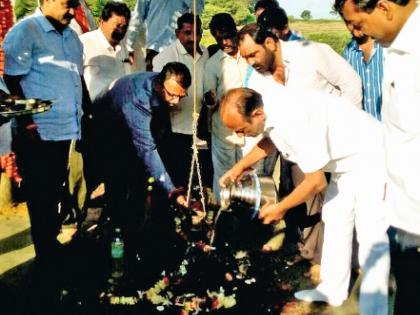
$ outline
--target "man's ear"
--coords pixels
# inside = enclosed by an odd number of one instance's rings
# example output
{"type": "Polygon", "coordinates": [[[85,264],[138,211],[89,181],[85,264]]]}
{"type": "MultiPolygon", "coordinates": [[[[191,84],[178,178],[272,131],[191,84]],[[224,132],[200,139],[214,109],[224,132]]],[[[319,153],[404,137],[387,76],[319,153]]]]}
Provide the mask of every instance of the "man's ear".
{"type": "Polygon", "coordinates": [[[254,109],[251,114],[251,117],[257,117],[263,115],[265,115],[264,111],[262,107],[258,107],[254,109]]]}
{"type": "Polygon", "coordinates": [[[393,18],[393,11],[389,1],[387,0],[379,0],[376,5],[376,9],[378,10],[384,14],[388,20],[392,20],[393,18]]]}
{"type": "Polygon", "coordinates": [[[271,51],[275,51],[277,47],[277,44],[275,40],[271,37],[267,37],[264,41],[264,46],[271,51]]]}
{"type": "Polygon", "coordinates": [[[288,34],[289,32],[289,27],[287,23],[282,31],[282,35],[284,36],[288,34]]]}
{"type": "Polygon", "coordinates": [[[178,38],[179,32],[181,30],[177,29],[176,28],[175,33],[177,38],[178,38]]]}

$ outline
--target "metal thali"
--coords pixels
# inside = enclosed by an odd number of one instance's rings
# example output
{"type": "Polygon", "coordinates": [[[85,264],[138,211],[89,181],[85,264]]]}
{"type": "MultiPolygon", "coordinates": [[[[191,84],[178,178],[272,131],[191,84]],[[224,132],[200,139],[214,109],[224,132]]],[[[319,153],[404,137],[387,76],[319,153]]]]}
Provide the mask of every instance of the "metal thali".
{"type": "Polygon", "coordinates": [[[52,106],[53,101],[48,100],[34,99],[21,99],[17,100],[11,99],[0,100],[0,115],[4,117],[13,117],[23,115],[35,114],[44,112],[49,110],[52,106]]]}

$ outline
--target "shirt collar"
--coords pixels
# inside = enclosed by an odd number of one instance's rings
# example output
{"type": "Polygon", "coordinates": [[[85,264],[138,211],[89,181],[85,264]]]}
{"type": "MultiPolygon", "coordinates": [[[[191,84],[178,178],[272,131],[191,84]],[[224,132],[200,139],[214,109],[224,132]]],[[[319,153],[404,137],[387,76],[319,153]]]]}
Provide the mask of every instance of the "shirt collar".
{"type": "Polygon", "coordinates": [[[114,49],[105,36],[102,31],[100,27],[98,27],[98,29],[94,31],[96,31],[98,35],[98,39],[104,46],[107,50],[112,51],[117,53],[118,52],[121,50],[121,46],[119,44],[115,46],[115,51],[114,49]]]}
{"type": "Polygon", "coordinates": [[[420,9],[417,1],[417,7],[412,13],[399,33],[393,42],[388,49],[389,51],[394,50],[405,52],[415,52],[420,50],[420,45],[418,44],[413,36],[420,28],[420,9]]]}
{"type": "Polygon", "coordinates": [[[356,50],[361,51],[357,42],[353,37],[349,44],[349,48],[353,50],[356,50]]]}
{"type": "Polygon", "coordinates": [[[288,48],[289,43],[284,41],[280,39],[279,40],[279,44],[281,48],[282,58],[283,58],[283,62],[286,66],[290,64],[290,58],[289,58],[291,54],[289,51],[289,46],[288,48]]]}
{"type": "MultiPolygon", "coordinates": [[[[179,39],[176,39],[175,43],[177,51],[182,55],[190,55],[186,50],[184,46],[180,43],[179,39]]],[[[202,52],[204,52],[204,48],[200,43],[199,45],[200,47],[202,52]]],[[[203,55],[201,54],[200,54],[197,50],[198,59],[203,55]]]]}
{"type": "MultiPolygon", "coordinates": [[[[348,47],[353,50],[360,52],[362,55],[363,53],[363,52],[356,40],[353,38],[349,44],[349,46],[348,47]]],[[[370,59],[375,55],[378,50],[379,49],[381,48],[380,44],[375,40],[373,44],[372,50],[370,54],[370,59]]]]}
{"type": "Polygon", "coordinates": [[[150,104],[152,108],[158,108],[165,104],[164,103],[163,100],[159,97],[158,93],[155,89],[156,80],[159,73],[152,73],[152,74],[147,82],[146,91],[147,89],[150,96],[151,94],[150,100],[150,104]]]}
{"type": "MultiPolygon", "coordinates": [[[[57,31],[51,23],[44,15],[40,8],[41,7],[37,7],[33,15],[37,20],[44,32],[47,33],[51,31],[57,31]]],[[[71,31],[69,27],[68,26],[64,28],[63,33],[63,37],[67,32],[71,31]]]]}
{"type": "Polygon", "coordinates": [[[217,53],[220,53],[220,60],[228,58],[226,59],[233,59],[238,62],[241,57],[239,50],[238,51],[236,56],[234,57],[233,57],[230,55],[226,53],[220,49],[219,50],[217,53]]]}

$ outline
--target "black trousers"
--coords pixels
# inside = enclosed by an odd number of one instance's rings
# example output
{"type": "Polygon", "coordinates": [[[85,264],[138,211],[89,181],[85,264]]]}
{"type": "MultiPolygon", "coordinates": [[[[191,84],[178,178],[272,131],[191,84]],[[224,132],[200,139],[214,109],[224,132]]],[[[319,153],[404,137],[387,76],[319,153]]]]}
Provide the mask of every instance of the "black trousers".
{"type": "Polygon", "coordinates": [[[153,71],[153,63],[152,65],[153,58],[160,52],[150,49],[146,49],[146,55],[145,59],[146,67],[146,71],[153,71]]]}
{"type": "Polygon", "coordinates": [[[391,270],[395,276],[397,288],[394,310],[394,315],[407,315],[416,314],[420,308],[420,301],[418,296],[420,291],[420,236],[415,237],[416,240],[409,242],[412,244],[404,244],[404,238],[405,232],[391,228],[387,231],[390,237],[391,251],[391,270]]]}
{"type": "Polygon", "coordinates": [[[62,199],[64,191],[63,187],[67,174],[67,167],[70,141],[42,141],[36,130],[27,130],[22,127],[18,131],[14,141],[14,148],[17,154],[17,160],[23,179],[24,190],[27,198],[27,204],[29,212],[31,225],[31,232],[36,254],[38,259],[44,258],[48,260],[57,256],[60,250],[60,245],[57,239],[61,226],[62,219],[59,213],[59,203],[62,199]]]}
{"type": "Polygon", "coordinates": [[[168,155],[164,157],[164,161],[166,161],[165,166],[167,166],[167,170],[175,186],[187,187],[188,183],[191,164],[192,156],[192,137],[193,136],[179,133],[173,133],[170,137],[171,140],[168,144],[168,150],[162,155],[168,155]]]}

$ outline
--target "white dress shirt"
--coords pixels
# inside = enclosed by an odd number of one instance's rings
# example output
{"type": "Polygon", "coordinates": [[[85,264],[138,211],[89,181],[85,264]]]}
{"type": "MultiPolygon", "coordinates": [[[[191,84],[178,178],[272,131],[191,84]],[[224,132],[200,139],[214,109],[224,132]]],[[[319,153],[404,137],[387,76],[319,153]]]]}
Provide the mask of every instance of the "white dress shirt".
{"type": "Polygon", "coordinates": [[[197,53],[194,61],[193,57],[189,54],[177,38],[176,41],[156,56],[153,60],[153,71],[160,72],[168,62],[179,62],[185,64],[191,73],[192,83],[188,90],[188,95],[182,99],[176,108],[171,108],[170,116],[171,120],[172,132],[177,133],[192,135],[192,120],[193,106],[194,84],[196,88],[196,110],[198,114],[200,112],[203,93],[203,76],[205,63],[208,58],[208,51],[204,47],[200,45],[202,54],[197,53]],[[196,74],[195,79],[193,75],[194,69],[196,74]]]}
{"type": "Polygon", "coordinates": [[[286,67],[286,86],[301,89],[311,88],[331,94],[345,97],[353,104],[359,108],[362,108],[362,84],[359,76],[343,57],[336,53],[329,45],[310,41],[291,41],[285,42],[280,40],[281,49],[284,63],[286,67]]]}
{"type": "MultiPolygon", "coordinates": [[[[362,91],[362,85],[360,77],[348,63],[328,45],[310,41],[284,41],[280,40],[282,55],[285,68],[285,86],[298,90],[304,93],[307,89],[320,91],[329,94],[343,97],[349,100],[352,104],[361,109],[363,96],[362,91]]],[[[262,94],[267,88],[263,81],[259,82],[261,77],[255,70],[251,76],[255,78],[249,81],[248,87],[252,88],[262,94]]],[[[243,148],[243,155],[247,154],[260,139],[247,138],[246,144],[243,148]]],[[[267,74],[266,77],[273,80],[271,74],[267,74]]]]}
{"type": "Polygon", "coordinates": [[[387,167],[389,179],[387,194],[387,200],[390,207],[390,224],[410,233],[420,235],[420,185],[419,181],[420,173],[420,45],[416,39],[416,35],[420,28],[420,10],[418,6],[407,21],[395,40],[386,51],[384,63],[383,96],[382,114],[385,131],[385,147],[387,167]]]}
{"type": "Polygon", "coordinates": [[[127,62],[128,54],[125,44],[117,45],[114,49],[105,37],[100,28],[83,34],[79,37],[83,45],[84,53],[84,77],[91,100],[94,100],[97,95],[105,88],[109,86],[112,82],[121,77],[132,72],[132,66],[127,62]]]}
{"type": "MultiPolygon", "coordinates": [[[[215,91],[219,101],[226,91],[227,91],[233,88],[238,88],[243,86],[247,69],[249,67],[244,58],[242,58],[238,52],[237,57],[233,57],[219,49],[206,63],[204,75],[204,91],[206,92],[211,90],[215,91]]],[[[223,125],[218,110],[212,115],[212,132],[215,136],[225,140],[233,144],[242,145],[244,144],[244,137],[239,137],[233,132],[223,125]]]]}
{"type": "Polygon", "coordinates": [[[378,165],[383,164],[378,157],[383,157],[382,130],[380,123],[364,112],[355,108],[350,102],[343,98],[333,96],[317,91],[307,89],[305,94],[298,90],[276,86],[267,81],[266,86],[272,85],[271,91],[263,94],[264,109],[267,118],[265,128],[265,132],[287,159],[297,163],[304,173],[310,173],[321,169],[328,172],[337,173],[343,173],[365,169],[370,165],[378,165]]]}

